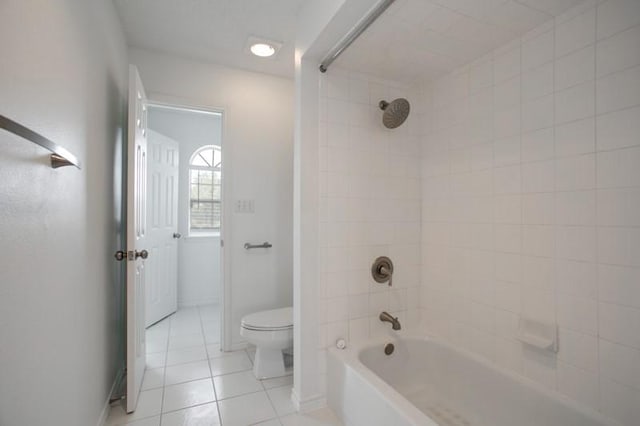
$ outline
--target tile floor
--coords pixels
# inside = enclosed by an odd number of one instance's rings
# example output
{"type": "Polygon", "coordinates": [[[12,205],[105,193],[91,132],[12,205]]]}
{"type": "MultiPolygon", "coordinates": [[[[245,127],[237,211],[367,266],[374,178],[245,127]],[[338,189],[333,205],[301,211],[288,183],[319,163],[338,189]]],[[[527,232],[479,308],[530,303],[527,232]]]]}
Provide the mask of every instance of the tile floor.
{"type": "Polygon", "coordinates": [[[136,411],[130,415],[126,414],[121,403],[115,403],[112,407],[107,422],[108,426],[124,425],[137,426],[206,426],[213,425],[236,426],[258,425],[271,426],[330,426],[342,424],[328,408],[303,415],[296,414],[290,399],[292,376],[259,381],[255,379],[251,370],[254,351],[250,349],[226,353],[219,351],[219,311],[217,306],[207,306],[180,310],[171,316],[147,329],[147,366],[136,411]]]}

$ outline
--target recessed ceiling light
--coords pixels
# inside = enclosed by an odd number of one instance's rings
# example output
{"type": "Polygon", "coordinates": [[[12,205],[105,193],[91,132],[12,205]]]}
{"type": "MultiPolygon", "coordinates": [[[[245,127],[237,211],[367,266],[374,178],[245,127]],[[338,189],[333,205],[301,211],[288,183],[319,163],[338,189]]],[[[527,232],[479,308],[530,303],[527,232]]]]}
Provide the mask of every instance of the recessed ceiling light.
{"type": "Polygon", "coordinates": [[[275,54],[276,48],[270,44],[264,43],[256,43],[250,46],[250,51],[255,55],[261,57],[269,57],[275,54]]]}
{"type": "Polygon", "coordinates": [[[261,37],[254,36],[250,36],[247,41],[244,49],[246,53],[250,53],[261,58],[271,58],[275,57],[278,53],[279,49],[282,47],[282,43],[261,37]]]}

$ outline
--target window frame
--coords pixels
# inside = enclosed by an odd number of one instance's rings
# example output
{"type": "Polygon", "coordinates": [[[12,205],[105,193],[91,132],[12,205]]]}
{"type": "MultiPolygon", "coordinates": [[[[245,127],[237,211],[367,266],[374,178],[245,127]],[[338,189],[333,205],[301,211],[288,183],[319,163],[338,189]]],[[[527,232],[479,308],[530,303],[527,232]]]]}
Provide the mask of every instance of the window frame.
{"type": "MultiPolygon", "coordinates": [[[[205,145],[196,149],[189,159],[188,170],[188,199],[187,203],[188,209],[188,218],[187,225],[189,237],[215,237],[220,235],[222,224],[222,193],[223,189],[222,178],[222,150],[220,146],[216,145],[205,145]],[[213,183],[213,175],[212,178],[212,195],[215,194],[214,188],[219,186],[219,196],[216,200],[215,196],[211,201],[208,200],[200,201],[200,198],[192,199],[192,171],[199,171],[199,170],[212,172],[212,174],[218,172],[220,175],[220,182],[217,184],[213,183]],[[211,202],[212,205],[219,204],[219,226],[216,228],[192,228],[192,203],[195,201],[201,203],[211,202]],[[213,161],[216,156],[216,150],[219,154],[220,162],[209,167],[209,166],[194,165],[193,162],[202,152],[210,149],[213,150],[213,161]]],[[[198,186],[202,185],[198,181],[198,186]]]]}

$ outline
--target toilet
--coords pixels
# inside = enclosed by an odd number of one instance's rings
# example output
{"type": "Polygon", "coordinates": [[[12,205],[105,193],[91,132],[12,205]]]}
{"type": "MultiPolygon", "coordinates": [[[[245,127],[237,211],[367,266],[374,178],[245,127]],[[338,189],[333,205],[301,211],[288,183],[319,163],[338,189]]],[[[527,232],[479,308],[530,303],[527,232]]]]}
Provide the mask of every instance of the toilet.
{"type": "Polygon", "coordinates": [[[247,315],[242,318],[240,334],[250,343],[256,346],[256,351],[253,371],[256,379],[264,379],[286,375],[284,359],[282,350],[293,346],[293,311],[291,307],[262,311],[247,315]]]}

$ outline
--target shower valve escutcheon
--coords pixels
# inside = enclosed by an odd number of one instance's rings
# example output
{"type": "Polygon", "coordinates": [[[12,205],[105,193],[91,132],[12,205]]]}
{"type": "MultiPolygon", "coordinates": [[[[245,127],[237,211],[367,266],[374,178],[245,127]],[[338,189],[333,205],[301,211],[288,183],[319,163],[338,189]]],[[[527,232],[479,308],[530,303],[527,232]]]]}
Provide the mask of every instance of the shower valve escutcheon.
{"type": "Polygon", "coordinates": [[[376,282],[381,283],[387,282],[389,286],[392,286],[392,280],[394,268],[391,259],[385,256],[381,256],[376,258],[373,264],[371,269],[373,278],[376,282]]]}

